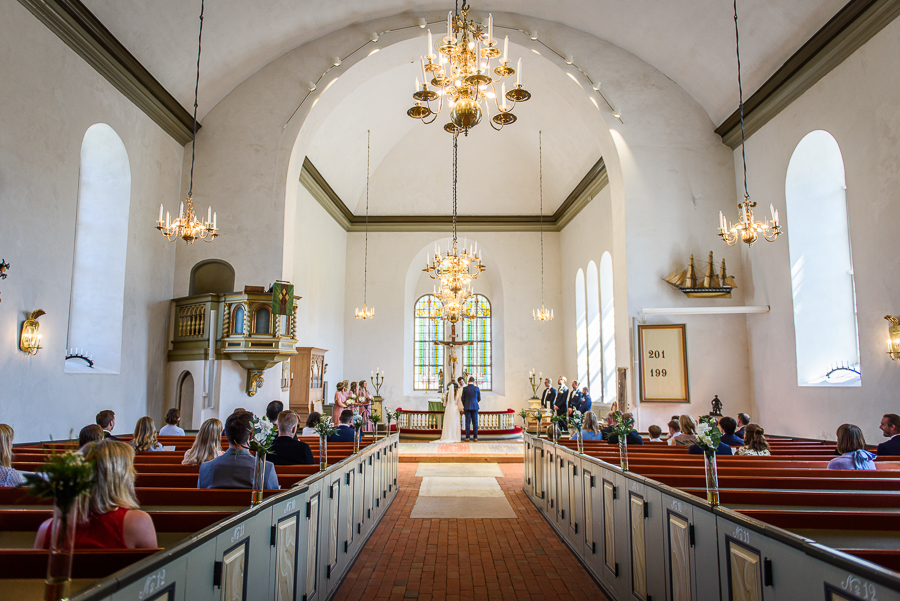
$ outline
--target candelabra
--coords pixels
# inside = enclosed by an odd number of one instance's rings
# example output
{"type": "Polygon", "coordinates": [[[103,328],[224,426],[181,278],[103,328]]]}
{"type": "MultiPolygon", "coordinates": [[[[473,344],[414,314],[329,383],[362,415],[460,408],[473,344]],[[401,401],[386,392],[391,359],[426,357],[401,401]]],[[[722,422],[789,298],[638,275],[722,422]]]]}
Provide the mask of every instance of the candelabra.
{"type": "Polygon", "coordinates": [[[532,388],[533,394],[532,399],[537,399],[539,398],[536,393],[541,381],[542,371],[539,377],[533,368],[529,373],[530,374],[529,381],[532,388]]]}
{"type": "Polygon", "coordinates": [[[384,373],[377,368],[372,374],[370,379],[373,384],[375,388],[375,393],[374,398],[378,399],[382,398],[380,394],[380,389],[383,384],[384,380],[384,373]]]}

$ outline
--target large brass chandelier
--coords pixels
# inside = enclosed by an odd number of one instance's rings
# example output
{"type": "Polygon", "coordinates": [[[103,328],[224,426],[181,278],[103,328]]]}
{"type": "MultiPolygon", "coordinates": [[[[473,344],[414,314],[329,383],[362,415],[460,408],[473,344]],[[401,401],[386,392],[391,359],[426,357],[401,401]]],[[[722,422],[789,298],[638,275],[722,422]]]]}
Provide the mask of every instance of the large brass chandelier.
{"type": "Polygon", "coordinates": [[[192,195],[197,125],[198,90],[204,7],[204,2],[201,0],[200,23],[198,42],[198,53],[195,86],[193,125],[192,148],[189,191],[185,201],[181,203],[178,218],[172,221],[168,212],[165,213],[165,221],[163,221],[164,208],[161,203],[156,228],[167,238],[171,241],[181,237],[186,243],[191,244],[198,238],[209,243],[218,235],[216,215],[209,206],[206,221],[201,221],[194,212],[192,195]],[[185,202],[187,206],[185,212],[185,202]]]}
{"type": "Polygon", "coordinates": [[[744,108],[742,88],[737,5],[737,0],[734,0],[734,14],[740,106],[741,145],[743,165],[744,201],[738,204],[739,214],[739,220],[730,225],[720,210],[719,219],[719,230],[718,235],[730,246],[734,246],[739,240],[751,246],[761,237],[770,242],[775,240],[781,232],[777,210],[770,204],[772,223],[766,217],[762,222],[754,219],[753,208],[757,206],[756,202],[750,200],[747,182],[747,170],[745,144],[744,117],[744,108]]]}
{"type": "Polygon", "coordinates": [[[464,1],[461,11],[447,13],[447,35],[441,38],[436,47],[429,29],[427,54],[420,59],[422,82],[417,77],[414,98],[417,103],[406,112],[409,116],[428,124],[433,123],[445,105],[450,107],[450,121],[444,125],[444,130],[454,134],[465,132],[479,124],[485,113],[494,129],[499,131],[503,126],[514,123],[517,118],[512,111],[517,103],[527,101],[532,95],[522,87],[522,62],[520,57],[516,70],[509,66],[508,36],[504,39],[502,53],[497,40],[493,38],[493,19],[489,14],[487,26],[468,18],[469,5],[464,1]],[[516,74],[516,85],[507,91],[506,83],[500,80],[516,74]],[[497,59],[497,66],[492,69],[490,62],[497,59]],[[491,118],[491,104],[494,104],[495,114],[491,118]],[[500,82],[499,95],[496,85],[500,82]],[[432,105],[437,100],[437,107],[432,105]]]}
{"type": "Polygon", "coordinates": [[[464,242],[460,253],[457,237],[457,150],[458,134],[454,134],[453,144],[453,236],[446,252],[442,252],[438,243],[435,243],[435,255],[433,260],[429,252],[424,270],[433,280],[438,280],[440,288],[435,287],[435,294],[441,300],[443,307],[443,319],[455,324],[465,317],[470,317],[467,310],[469,299],[472,295],[471,284],[486,268],[482,262],[476,241],[472,247],[464,242]]]}

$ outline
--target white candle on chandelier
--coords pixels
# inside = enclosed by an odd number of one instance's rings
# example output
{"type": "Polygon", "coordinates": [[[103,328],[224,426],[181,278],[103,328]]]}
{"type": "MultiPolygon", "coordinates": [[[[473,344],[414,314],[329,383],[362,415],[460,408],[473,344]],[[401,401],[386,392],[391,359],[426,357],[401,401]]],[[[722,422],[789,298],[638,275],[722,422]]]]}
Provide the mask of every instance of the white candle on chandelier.
{"type": "Polygon", "coordinates": [[[167,230],[170,226],[170,216],[169,212],[166,212],[166,228],[167,230]]]}
{"type": "Polygon", "coordinates": [[[208,207],[208,212],[207,223],[210,223],[212,219],[212,214],[211,207],[212,206],[208,207]]]}
{"type": "Polygon", "coordinates": [[[493,46],[493,19],[492,14],[489,14],[488,35],[488,40],[487,42],[489,46],[493,46]]]}
{"type": "Polygon", "coordinates": [[[428,41],[428,55],[426,55],[430,57],[433,56],[433,44],[432,35],[430,29],[427,31],[428,41]]]}
{"type": "Polygon", "coordinates": [[[179,219],[181,219],[183,216],[184,203],[182,202],[180,205],[179,215],[179,219]]]}
{"type": "Polygon", "coordinates": [[[427,78],[426,74],[425,67],[424,57],[420,57],[421,68],[422,68],[423,83],[427,83],[427,78]]]}
{"type": "Polygon", "coordinates": [[[519,58],[517,64],[517,87],[521,87],[521,78],[522,60],[523,59],[519,58]]]}
{"type": "Polygon", "coordinates": [[[213,213],[213,227],[214,231],[217,227],[216,225],[217,221],[217,214],[215,213],[213,213]]]}
{"type": "Polygon", "coordinates": [[[508,36],[506,36],[504,42],[504,48],[502,61],[504,64],[508,64],[508,36]]]}
{"type": "Polygon", "coordinates": [[[448,11],[447,26],[447,36],[448,38],[452,37],[452,29],[451,25],[452,19],[452,11],[450,11],[449,13],[448,11]]]}
{"type": "Polygon", "coordinates": [[[162,203],[161,205],[160,203],[160,209],[159,214],[158,223],[162,223],[163,213],[164,212],[162,203]]]}
{"type": "Polygon", "coordinates": [[[417,92],[419,91],[420,83],[418,77],[418,75],[415,80],[415,92],[417,92]]]}

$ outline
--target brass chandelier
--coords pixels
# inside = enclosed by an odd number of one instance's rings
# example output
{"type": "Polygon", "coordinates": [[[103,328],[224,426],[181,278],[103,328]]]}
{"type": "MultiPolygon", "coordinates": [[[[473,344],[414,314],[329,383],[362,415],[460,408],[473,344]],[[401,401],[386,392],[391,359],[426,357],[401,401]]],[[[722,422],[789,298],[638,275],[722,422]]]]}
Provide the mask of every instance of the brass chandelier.
{"type": "Polygon", "coordinates": [[[426,260],[426,266],[423,270],[434,280],[438,280],[440,288],[435,287],[435,294],[443,304],[443,319],[455,324],[465,317],[470,317],[467,310],[467,302],[472,295],[471,284],[486,268],[482,262],[476,241],[473,247],[464,242],[460,253],[457,237],[457,152],[458,134],[454,134],[453,149],[453,236],[446,252],[442,253],[439,245],[435,242],[435,255],[432,260],[430,252],[426,260]]]}
{"type": "Polygon", "coordinates": [[[540,310],[533,310],[533,319],[540,321],[551,321],[554,317],[553,310],[545,308],[544,301],[544,259],[543,236],[542,186],[542,132],[539,132],[539,174],[540,206],[540,234],[541,256],[541,299],[542,301],[540,310]]]}
{"type": "Polygon", "coordinates": [[[368,239],[368,223],[369,201],[370,143],[370,131],[367,131],[367,164],[366,187],[366,214],[365,237],[364,281],[364,305],[361,311],[357,306],[355,313],[355,318],[364,320],[374,318],[374,308],[367,308],[367,261],[368,239]]]}
{"type": "Polygon", "coordinates": [[[750,200],[747,183],[747,175],[744,122],[744,108],[741,75],[741,70],[737,5],[737,0],[734,0],[734,13],[740,106],[741,145],[743,166],[744,200],[738,204],[739,214],[739,221],[729,224],[720,210],[718,236],[730,246],[734,246],[739,240],[751,246],[762,236],[766,241],[773,242],[781,232],[777,210],[770,204],[772,223],[766,217],[762,222],[754,219],[753,208],[757,206],[756,202],[750,200]]]}
{"type": "Polygon", "coordinates": [[[503,126],[513,123],[518,119],[512,112],[517,103],[527,101],[532,95],[522,87],[522,62],[520,57],[516,70],[509,66],[508,35],[504,40],[502,53],[493,35],[493,19],[489,14],[487,27],[468,18],[469,4],[464,0],[462,10],[448,13],[447,22],[447,34],[434,45],[432,35],[429,29],[427,54],[420,58],[422,82],[417,78],[413,97],[416,102],[407,112],[409,116],[428,124],[433,123],[446,104],[450,109],[450,121],[443,126],[451,134],[464,133],[479,124],[484,114],[488,116],[492,128],[499,131],[503,126]],[[507,91],[505,82],[500,80],[516,74],[516,85],[507,91]],[[497,59],[497,66],[491,69],[492,59],[497,59]],[[491,117],[492,99],[496,114],[491,117]],[[501,83],[499,95],[496,84],[501,83]],[[437,100],[436,110],[431,104],[437,100]]]}
{"type": "Polygon", "coordinates": [[[200,57],[204,9],[204,2],[201,0],[200,23],[198,42],[198,54],[195,85],[192,146],[189,192],[185,201],[181,203],[178,218],[171,222],[169,212],[165,212],[165,221],[163,221],[164,208],[161,203],[156,228],[170,241],[181,237],[186,243],[191,244],[198,238],[206,242],[210,242],[218,235],[216,215],[209,206],[206,221],[201,221],[194,212],[192,196],[197,124],[197,117],[200,57]],[[185,212],[185,202],[188,206],[185,212]]]}

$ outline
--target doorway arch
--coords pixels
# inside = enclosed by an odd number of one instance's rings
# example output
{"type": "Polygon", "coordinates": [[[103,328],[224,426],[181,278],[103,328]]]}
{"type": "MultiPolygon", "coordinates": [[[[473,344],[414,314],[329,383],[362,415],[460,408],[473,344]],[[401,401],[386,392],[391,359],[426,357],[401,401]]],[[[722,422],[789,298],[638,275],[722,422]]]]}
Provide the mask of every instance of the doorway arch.
{"type": "Polygon", "coordinates": [[[178,381],[175,407],[180,411],[181,417],[181,424],[186,429],[193,429],[194,389],[194,380],[191,372],[186,370],[180,376],[178,381]]]}

